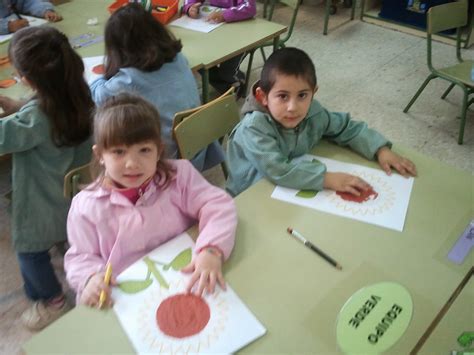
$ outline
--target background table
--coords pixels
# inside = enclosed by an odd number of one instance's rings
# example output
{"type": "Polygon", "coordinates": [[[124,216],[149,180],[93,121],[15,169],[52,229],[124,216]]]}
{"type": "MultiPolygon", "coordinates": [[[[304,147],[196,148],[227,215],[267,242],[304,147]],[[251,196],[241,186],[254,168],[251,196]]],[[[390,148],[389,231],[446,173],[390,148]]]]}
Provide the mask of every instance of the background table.
{"type": "MultiPolygon", "coordinates": [[[[474,215],[473,191],[474,179],[471,175],[454,169],[408,149],[399,148],[395,150],[411,158],[417,165],[419,177],[415,179],[403,233],[271,199],[270,195],[274,186],[264,179],[236,198],[239,220],[235,249],[225,267],[225,278],[243,301],[267,329],[267,334],[242,350],[249,353],[308,353],[329,354],[338,353],[335,332],[337,316],[344,303],[360,288],[383,281],[398,282],[407,288],[413,298],[414,308],[413,317],[405,334],[387,353],[406,354],[412,349],[474,262],[473,254],[460,266],[447,261],[447,253],[474,215]],[[343,270],[339,271],[289,236],[286,231],[287,226],[292,226],[342,264],[343,270]]],[[[104,312],[78,307],[31,339],[24,347],[28,353],[51,352],[85,353],[91,351],[100,353],[131,352],[131,348],[113,312],[104,312]]],[[[377,165],[341,147],[323,143],[316,148],[314,153],[334,159],[373,167],[377,165]]]]}
{"type": "MultiPolygon", "coordinates": [[[[208,33],[197,32],[173,26],[168,26],[172,33],[182,41],[184,54],[188,60],[190,68],[194,71],[199,71],[202,75],[202,88],[203,102],[207,102],[209,98],[209,86],[208,69],[226,60],[272,40],[277,42],[280,34],[286,31],[286,26],[256,18],[251,20],[226,24],[208,33]]],[[[109,0],[71,0],[56,7],[57,11],[63,16],[63,21],[51,24],[66,34],[70,39],[84,34],[103,35],[105,24],[109,16],[107,8],[113,1],[109,0]],[[87,20],[96,16],[99,22],[97,26],[87,26],[87,20]]],[[[104,55],[104,41],[85,47],[76,49],[82,57],[104,55]]],[[[0,94],[18,98],[30,93],[21,83],[7,89],[0,89],[0,94]]],[[[0,66],[0,79],[11,78],[12,70],[10,65],[0,66]]],[[[9,41],[0,45],[0,57],[7,55],[9,41]]]]}

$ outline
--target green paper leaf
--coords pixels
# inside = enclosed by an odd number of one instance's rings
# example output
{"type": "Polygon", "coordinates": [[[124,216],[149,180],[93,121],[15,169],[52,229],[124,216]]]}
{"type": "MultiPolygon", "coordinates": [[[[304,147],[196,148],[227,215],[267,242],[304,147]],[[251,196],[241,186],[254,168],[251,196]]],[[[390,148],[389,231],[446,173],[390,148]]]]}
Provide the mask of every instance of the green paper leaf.
{"type": "Polygon", "coordinates": [[[186,266],[191,262],[192,257],[192,253],[191,248],[189,248],[184,250],[176,256],[173,260],[169,265],[169,267],[174,268],[172,269],[176,271],[180,270],[186,266]]]}
{"type": "Polygon", "coordinates": [[[123,282],[118,284],[118,286],[122,291],[126,293],[131,294],[137,293],[142,291],[149,287],[153,281],[150,277],[149,279],[137,281],[136,280],[126,281],[123,282]]]}
{"type": "Polygon", "coordinates": [[[299,190],[296,195],[297,197],[306,198],[312,198],[316,196],[318,192],[317,190],[299,190]]]}

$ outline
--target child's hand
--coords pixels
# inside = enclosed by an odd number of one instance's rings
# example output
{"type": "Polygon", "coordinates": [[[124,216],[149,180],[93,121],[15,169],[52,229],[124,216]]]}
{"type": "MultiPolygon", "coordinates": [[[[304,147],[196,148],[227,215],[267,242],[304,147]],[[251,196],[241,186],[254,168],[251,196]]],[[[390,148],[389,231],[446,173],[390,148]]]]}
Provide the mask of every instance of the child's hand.
{"type": "Polygon", "coordinates": [[[367,190],[372,187],[366,182],[362,179],[356,176],[344,173],[334,173],[326,172],[323,185],[326,188],[341,192],[347,192],[352,194],[356,196],[360,196],[361,192],[367,190]]]}
{"type": "Polygon", "coordinates": [[[8,116],[15,112],[17,112],[25,103],[25,101],[15,100],[10,98],[6,96],[0,95],[0,107],[4,112],[0,114],[0,118],[8,116]]]}
{"type": "Polygon", "coordinates": [[[56,11],[49,10],[45,12],[44,17],[44,18],[50,22],[57,22],[62,20],[62,16],[55,12],[56,11]]]}
{"type": "MultiPolygon", "coordinates": [[[[111,296],[111,290],[110,286],[105,285],[104,280],[105,271],[100,273],[94,274],[88,281],[82,292],[80,299],[80,303],[92,307],[98,307],[99,305],[100,294],[103,289],[106,294],[106,299],[103,305],[104,307],[108,307],[112,306],[113,302],[111,296]]],[[[116,285],[116,281],[112,276],[110,283],[110,285],[116,285]]]]}
{"type": "Polygon", "coordinates": [[[29,26],[29,24],[28,20],[24,19],[18,19],[14,20],[10,20],[8,23],[8,29],[10,33],[13,33],[21,29],[22,28],[29,26]]]}
{"type": "Polygon", "coordinates": [[[225,22],[225,20],[222,11],[217,10],[210,13],[207,18],[206,21],[212,23],[218,23],[225,22]]]}
{"type": "Polygon", "coordinates": [[[196,294],[201,296],[205,288],[209,294],[215,292],[216,280],[224,291],[226,287],[221,268],[222,266],[222,254],[218,249],[211,247],[206,247],[193,259],[189,265],[182,269],[182,272],[187,273],[194,272],[186,289],[186,292],[190,292],[198,281],[196,294]]]}
{"type": "Polygon", "coordinates": [[[417,175],[416,167],[414,163],[390,150],[388,147],[384,146],[377,151],[376,156],[377,154],[378,163],[387,174],[387,175],[391,175],[391,169],[392,167],[402,175],[405,177],[413,176],[417,175]]]}
{"type": "Polygon", "coordinates": [[[196,3],[189,7],[189,8],[187,12],[188,16],[191,18],[195,19],[199,17],[199,10],[202,3],[196,3]]]}

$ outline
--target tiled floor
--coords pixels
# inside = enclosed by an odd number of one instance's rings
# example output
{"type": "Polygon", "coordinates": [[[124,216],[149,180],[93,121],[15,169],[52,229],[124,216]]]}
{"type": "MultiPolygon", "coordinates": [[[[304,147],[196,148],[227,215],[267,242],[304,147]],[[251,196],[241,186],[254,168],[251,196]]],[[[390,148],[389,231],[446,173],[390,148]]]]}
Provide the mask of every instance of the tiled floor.
{"type": "MultiPolygon", "coordinates": [[[[316,97],[330,110],[350,111],[355,118],[366,121],[397,144],[403,145],[442,161],[452,168],[474,172],[474,111],[468,111],[464,145],[458,146],[457,141],[461,96],[459,90],[454,90],[446,101],[439,98],[448,85],[439,79],[428,86],[407,115],[401,111],[428,74],[426,63],[426,41],[421,38],[361,22],[357,20],[336,29],[331,29],[328,36],[322,36],[323,17],[321,5],[302,5],[294,33],[288,45],[300,47],[309,53],[316,65],[319,89],[316,97]]],[[[18,352],[22,343],[33,335],[21,327],[18,317],[28,304],[22,292],[22,283],[9,238],[8,217],[6,213],[7,202],[0,198],[0,271],[1,275],[0,292],[0,354],[14,354],[18,352]]],[[[455,62],[454,47],[438,43],[434,47],[438,59],[436,63],[440,65],[455,62]]],[[[9,184],[9,162],[0,162],[0,194],[8,190],[9,184]]],[[[349,14],[342,10],[330,20],[330,28],[345,20],[349,14]]],[[[222,184],[221,172],[217,169],[207,174],[208,178],[217,184],[222,184]]],[[[54,262],[59,275],[63,279],[61,255],[55,251],[54,262]]],[[[258,54],[254,65],[253,80],[257,77],[263,62],[258,54]]],[[[286,21],[289,11],[276,12],[275,21],[286,21]]],[[[468,50],[465,55],[473,59],[474,50],[468,50]]]]}

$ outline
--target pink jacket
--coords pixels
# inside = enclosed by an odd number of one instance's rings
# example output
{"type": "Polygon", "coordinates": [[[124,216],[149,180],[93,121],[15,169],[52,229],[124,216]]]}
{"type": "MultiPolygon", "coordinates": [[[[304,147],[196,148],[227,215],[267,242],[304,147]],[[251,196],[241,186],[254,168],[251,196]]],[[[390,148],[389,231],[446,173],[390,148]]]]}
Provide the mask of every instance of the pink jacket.
{"type": "Polygon", "coordinates": [[[115,277],[127,267],[163,243],[185,231],[197,222],[199,223],[199,235],[196,242],[195,252],[199,252],[203,247],[211,245],[218,247],[224,254],[226,260],[229,256],[234,244],[235,232],[237,221],[236,209],[232,198],[224,191],[208,183],[188,160],[169,160],[176,171],[167,188],[161,188],[159,183],[152,182],[134,206],[124,195],[119,192],[102,187],[84,189],[74,197],[68,216],[67,229],[70,246],[64,258],[64,265],[68,282],[77,293],[78,300],[88,278],[95,273],[105,270],[106,263],[111,262],[115,277]]]}
{"type": "MultiPolygon", "coordinates": [[[[219,7],[224,9],[222,13],[226,22],[234,22],[249,19],[254,17],[256,13],[256,0],[210,0],[209,4],[213,6],[219,7]]],[[[190,6],[196,3],[204,3],[204,0],[185,0],[185,4],[183,7],[182,12],[186,15],[190,6]]]]}

